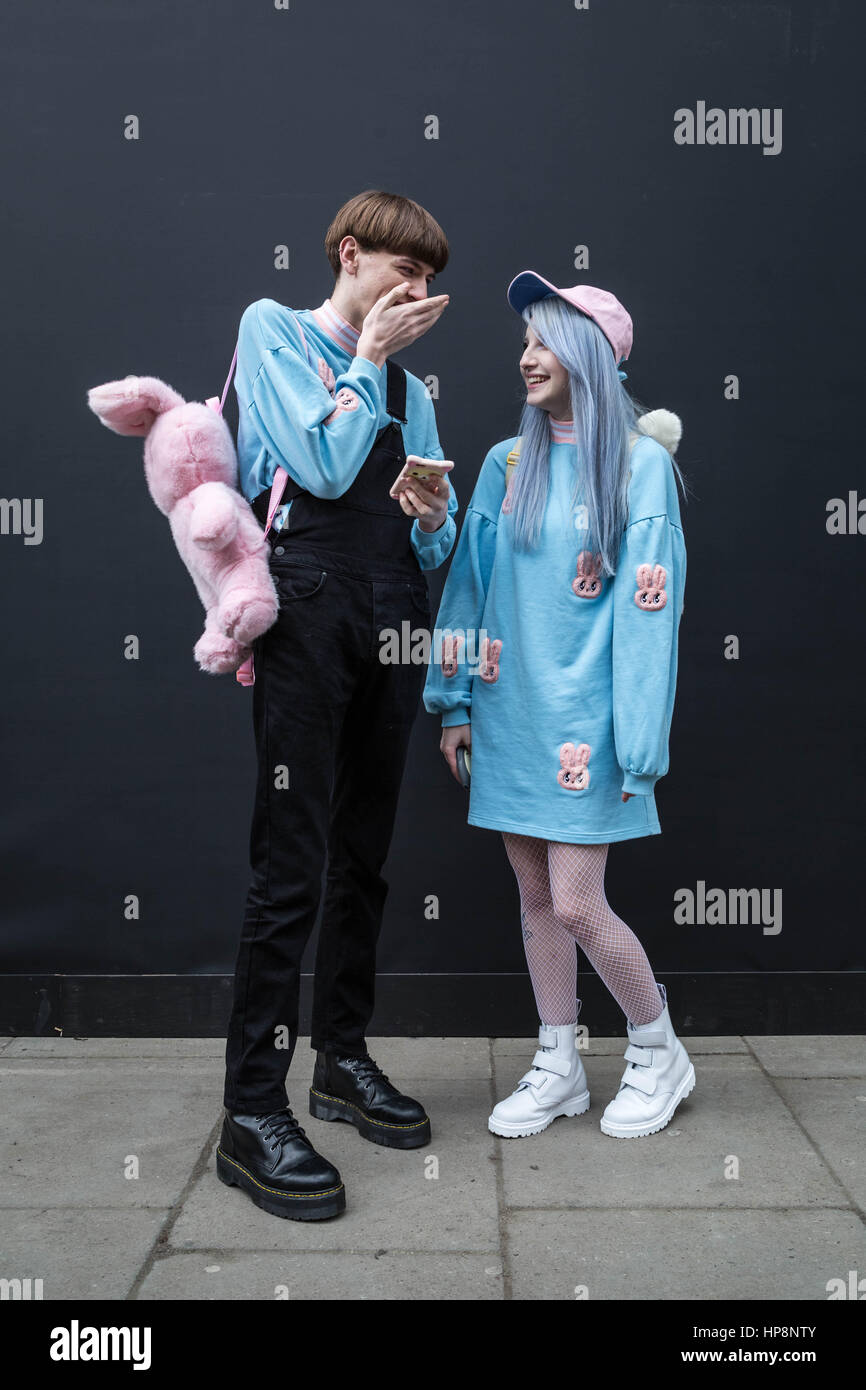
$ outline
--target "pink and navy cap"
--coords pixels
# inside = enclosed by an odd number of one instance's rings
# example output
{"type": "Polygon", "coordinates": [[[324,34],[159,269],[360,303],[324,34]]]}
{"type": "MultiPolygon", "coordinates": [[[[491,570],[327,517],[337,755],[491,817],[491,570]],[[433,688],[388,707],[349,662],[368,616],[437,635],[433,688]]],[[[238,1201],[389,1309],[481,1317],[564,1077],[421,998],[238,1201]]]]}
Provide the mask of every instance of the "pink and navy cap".
{"type": "Polygon", "coordinates": [[[631,317],[612,293],[586,284],[565,288],[557,287],[534,271],[526,270],[517,275],[508,287],[507,297],[510,304],[519,314],[529,304],[553,294],[562,298],[592,319],[604,333],[613,349],[617,366],[628,358],[633,344],[633,326],[631,317]]]}

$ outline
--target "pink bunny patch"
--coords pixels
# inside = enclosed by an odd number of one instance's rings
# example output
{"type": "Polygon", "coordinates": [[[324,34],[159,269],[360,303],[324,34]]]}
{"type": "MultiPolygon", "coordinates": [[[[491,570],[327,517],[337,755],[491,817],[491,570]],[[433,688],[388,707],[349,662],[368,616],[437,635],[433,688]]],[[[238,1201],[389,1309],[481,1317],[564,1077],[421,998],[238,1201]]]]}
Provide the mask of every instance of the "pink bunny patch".
{"type": "Polygon", "coordinates": [[[654,567],[649,564],[643,564],[637,567],[636,574],[638,589],[634,596],[634,602],[641,609],[645,611],[659,611],[666,605],[667,597],[665,590],[667,576],[664,568],[657,563],[654,567]]]}
{"type": "Polygon", "coordinates": [[[578,597],[589,599],[597,598],[601,592],[603,581],[601,575],[602,558],[600,553],[593,554],[587,550],[582,550],[579,555],[577,561],[577,578],[572,581],[572,589],[578,597]]]}
{"type": "Polygon", "coordinates": [[[577,746],[567,741],[559,750],[561,769],[557,774],[557,780],[562,787],[569,790],[584,790],[589,786],[590,774],[587,766],[591,753],[590,746],[582,742],[577,746]]]}
{"type": "Polygon", "coordinates": [[[499,658],[502,648],[502,641],[498,639],[491,642],[485,637],[482,642],[481,648],[479,674],[486,683],[495,683],[499,677],[499,658]]]}
{"type": "Polygon", "coordinates": [[[353,411],[357,409],[359,404],[358,397],[348,387],[342,387],[335,397],[336,407],[327,418],[323,421],[324,425],[331,424],[343,411],[353,411]]]}
{"type": "Polygon", "coordinates": [[[443,636],[441,668],[445,677],[450,678],[457,674],[461,651],[464,639],[461,635],[443,636]]]}
{"type": "Polygon", "coordinates": [[[335,384],[335,377],[332,369],[327,363],[323,357],[319,357],[318,362],[318,373],[322,381],[329,393],[333,395],[335,384]]]}

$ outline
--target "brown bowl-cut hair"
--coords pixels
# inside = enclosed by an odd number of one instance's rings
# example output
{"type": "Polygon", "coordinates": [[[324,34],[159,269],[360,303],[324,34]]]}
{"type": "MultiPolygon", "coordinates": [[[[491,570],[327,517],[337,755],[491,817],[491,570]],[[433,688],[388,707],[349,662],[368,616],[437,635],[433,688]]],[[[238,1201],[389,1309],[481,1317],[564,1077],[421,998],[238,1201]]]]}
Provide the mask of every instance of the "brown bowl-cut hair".
{"type": "Polygon", "coordinates": [[[363,251],[385,250],[414,257],[431,265],[436,273],[441,273],[448,261],[450,252],[447,239],[439,223],[418,203],[407,197],[378,190],[367,190],[350,199],[336,213],[325,235],[325,249],[336,279],[341,271],[339,247],[344,236],[352,235],[363,251]]]}

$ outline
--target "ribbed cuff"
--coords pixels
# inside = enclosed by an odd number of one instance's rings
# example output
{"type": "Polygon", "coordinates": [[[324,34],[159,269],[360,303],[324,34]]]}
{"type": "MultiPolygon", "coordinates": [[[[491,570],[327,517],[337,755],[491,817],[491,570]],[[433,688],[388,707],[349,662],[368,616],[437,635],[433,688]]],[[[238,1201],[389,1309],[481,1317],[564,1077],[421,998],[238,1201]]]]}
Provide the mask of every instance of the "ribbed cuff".
{"type": "Polygon", "coordinates": [[[626,771],[623,778],[622,791],[627,793],[639,795],[650,795],[658,778],[652,775],[639,775],[626,771]]]}
{"type": "Polygon", "coordinates": [[[418,517],[414,519],[414,536],[422,546],[427,545],[437,545],[442,541],[449,518],[448,513],[438,529],[431,532],[426,531],[420,526],[418,517]]]}
{"type": "Polygon", "coordinates": [[[460,706],[453,709],[443,711],[441,721],[441,727],[445,728],[470,722],[470,710],[465,706],[460,706]]]}

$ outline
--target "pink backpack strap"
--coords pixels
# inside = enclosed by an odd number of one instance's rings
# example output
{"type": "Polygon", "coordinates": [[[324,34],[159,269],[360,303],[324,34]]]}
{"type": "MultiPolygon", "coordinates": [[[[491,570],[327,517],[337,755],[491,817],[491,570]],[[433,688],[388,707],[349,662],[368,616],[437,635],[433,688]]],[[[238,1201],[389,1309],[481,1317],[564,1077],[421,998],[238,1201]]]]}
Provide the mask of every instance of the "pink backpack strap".
{"type": "Polygon", "coordinates": [[[221,396],[209,396],[204,404],[217,412],[220,417],[222,413],[222,409],[225,405],[225,399],[228,395],[229,383],[235,374],[235,367],[238,366],[238,343],[235,343],[235,352],[232,361],[231,367],[228,368],[228,376],[225,380],[225,384],[221,396]]]}
{"type": "Polygon", "coordinates": [[[255,684],[254,662],[252,653],[243,664],[236,669],[236,679],[242,686],[249,687],[255,684]]]}
{"type": "MultiPolygon", "coordinates": [[[[275,471],[270,495],[264,536],[267,537],[280,503],[288,474],[285,468],[279,465],[275,471]]],[[[222,414],[230,383],[236,367],[237,359],[237,344],[220,400],[211,397],[207,402],[218,414],[222,414]]],[[[236,681],[246,687],[251,687],[255,682],[254,661],[252,653],[236,672],[236,681]]],[[[293,314],[303,343],[308,362],[312,367],[312,361],[308,344],[300,320],[293,314]]]]}
{"type": "Polygon", "coordinates": [[[222,414],[230,383],[232,379],[237,363],[238,345],[236,344],[228,374],[219,403],[219,413],[222,414]]]}
{"type": "MultiPolygon", "coordinates": [[[[267,537],[280,502],[288,474],[283,466],[278,466],[275,472],[271,490],[264,536],[267,537]]],[[[252,653],[247,659],[236,671],[236,681],[246,687],[252,686],[255,682],[254,663],[252,653]]]]}

